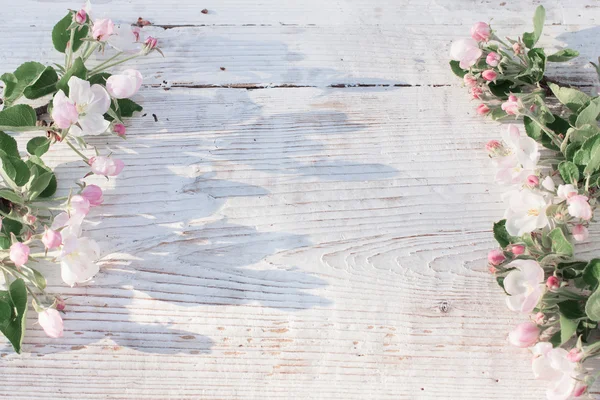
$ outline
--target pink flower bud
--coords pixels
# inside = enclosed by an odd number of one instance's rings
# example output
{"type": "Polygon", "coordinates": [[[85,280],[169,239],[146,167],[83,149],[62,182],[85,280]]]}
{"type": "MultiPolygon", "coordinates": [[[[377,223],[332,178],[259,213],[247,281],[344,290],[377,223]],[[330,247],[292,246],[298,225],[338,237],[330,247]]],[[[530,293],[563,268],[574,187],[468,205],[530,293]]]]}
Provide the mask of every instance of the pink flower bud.
{"type": "Polygon", "coordinates": [[[584,356],[584,352],[577,348],[572,348],[568,353],[566,357],[569,361],[577,363],[578,362],[582,360],[584,356]]]}
{"type": "Polygon", "coordinates": [[[481,96],[483,93],[482,89],[478,87],[472,87],[470,91],[471,94],[473,99],[481,99],[481,96]]]}
{"type": "Polygon", "coordinates": [[[486,57],[486,63],[490,66],[494,67],[498,66],[500,61],[501,61],[501,57],[498,53],[492,52],[490,52],[486,57]]]}
{"type": "Polygon", "coordinates": [[[481,104],[476,108],[476,112],[480,115],[485,115],[490,112],[490,108],[486,105],[485,104],[481,104]]]}
{"type": "Polygon", "coordinates": [[[87,14],[85,10],[86,9],[81,9],[74,15],[74,19],[76,23],[82,25],[86,22],[87,18],[87,14]]]}
{"type": "Polygon", "coordinates": [[[515,43],[512,45],[513,51],[517,54],[521,54],[523,52],[523,48],[520,43],[515,43]]]}
{"type": "Polygon", "coordinates": [[[577,241],[586,241],[589,236],[589,232],[587,228],[583,225],[580,224],[573,227],[572,232],[573,238],[577,241]]]}
{"type": "Polygon", "coordinates": [[[466,86],[473,87],[477,85],[477,80],[473,75],[469,74],[465,74],[463,78],[464,83],[466,86]]]}
{"type": "Polygon", "coordinates": [[[495,140],[490,140],[486,145],[486,149],[490,155],[494,155],[503,150],[503,146],[499,141],[495,140]]]}
{"type": "Polygon", "coordinates": [[[135,38],[135,41],[138,42],[139,42],[140,36],[140,32],[141,34],[140,28],[136,26],[137,27],[132,27],[132,29],[131,30],[135,38]]]}
{"type": "Polygon", "coordinates": [[[40,325],[48,336],[52,338],[58,338],[63,336],[63,321],[61,317],[59,312],[55,309],[51,308],[43,311],[38,314],[38,321],[40,325]]]}
{"type": "Polygon", "coordinates": [[[576,398],[579,397],[580,397],[586,393],[588,388],[588,386],[581,382],[577,382],[574,389],[572,393],[572,396],[576,398]]]}
{"type": "Polygon", "coordinates": [[[540,332],[540,328],[534,323],[530,322],[525,322],[516,326],[509,334],[508,339],[511,344],[517,347],[524,348],[533,346],[538,340],[540,332]]]}
{"type": "Polygon", "coordinates": [[[537,324],[538,325],[542,325],[544,322],[545,317],[544,313],[540,312],[539,312],[533,316],[533,322],[537,324]]]}
{"type": "Polygon", "coordinates": [[[145,40],[144,44],[144,48],[148,51],[155,49],[157,45],[157,39],[151,36],[150,36],[145,40]]]}
{"type": "Polygon", "coordinates": [[[122,124],[116,124],[113,126],[113,130],[118,136],[123,137],[126,135],[126,127],[122,124]]]}
{"type": "Polygon", "coordinates": [[[124,163],[120,160],[103,156],[97,156],[91,157],[88,161],[92,171],[94,174],[106,176],[118,176],[124,167],[124,163]]]}
{"type": "Polygon", "coordinates": [[[44,245],[45,245],[46,249],[51,250],[60,247],[62,243],[62,236],[60,232],[50,229],[46,228],[41,240],[44,245]]]}
{"type": "Polygon", "coordinates": [[[109,19],[99,19],[94,21],[92,29],[92,36],[95,40],[102,41],[106,40],[110,36],[114,33],[114,23],[109,19]]]}
{"type": "Polygon", "coordinates": [[[26,245],[17,241],[16,243],[12,244],[10,248],[9,258],[15,265],[15,266],[19,267],[27,263],[29,256],[30,252],[30,248],[26,245]]]}
{"type": "Polygon", "coordinates": [[[89,213],[90,207],[90,202],[84,197],[80,195],[75,195],[70,198],[69,206],[72,214],[77,214],[85,216],[89,213]]]}
{"type": "Polygon", "coordinates": [[[483,22],[477,22],[476,24],[472,26],[471,31],[471,37],[475,40],[479,42],[485,41],[486,42],[488,41],[491,35],[491,29],[489,25],[483,22]]]}
{"type": "Polygon", "coordinates": [[[81,196],[88,200],[89,204],[92,206],[100,206],[103,202],[103,191],[99,186],[91,184],[86,186],[81,192],[81,196]]]}
{"type": "Polygon", "coordinates": [[[56,297],[56,309],[59,311],[63,311],[66,309],[66,305],[65,301],[61,298],[60,297],[56,297]]]}
{"type": "Polygon", "coordinates": [[[507,101],[503,103],[502,102],[501,108],[509,115],[516,115],[519,111],[520,107],[519,102],[517,97],[513,95],[510,95],[507,101]]]}
{"type": "Polygon", "coordinates": [[[525,251],[525,246],[521,245],[512,245],[509,247],[509,251],[510,251],[515,255],[522,255],[525,251]]]}
{"type": "Polygon", "coordinates": [[[502,263],[506,258],[501,250],[497,249],[493,249],[495,250],[491,250],[488,254],[488,262],[493,265],[496,266],[502,263]]]}
{"type": "Polygon", "coordinates": [[[546,287],[547,286],[549,290],[554,291],[560,288],[560,280],[555,276],[551,276],[547,279],[546,283],[546,287]]]}
{"type": "Polygon", "coordinates": [[[526,184],[531,187],[535,187],[539,185],[539,178],[535,175],[529,175],[526,179],[526,184]]]}
{"type": "Polygon", "coordinates": [[[132,69],[128,69],[119,74],[111,75],[106,82],[106,89],[111,96],[118,99],[128,98],[134,95],[138,91],[142,84],[143,78],[139,71],[132,69]]]}
{"type": "Polygon", "coordinates": [[[27,214],[24,218],[27,224],[29,225],[33,225],[37,221],[37,217],[35,215],[31,214],[27,214]]]}
{"type": "Polygon", "coordinates": [[[495,71],[491,70],[486,70],[482,72],[482,78],[487,81],[493,81],[497,78],[497,74],[495,71]]]}

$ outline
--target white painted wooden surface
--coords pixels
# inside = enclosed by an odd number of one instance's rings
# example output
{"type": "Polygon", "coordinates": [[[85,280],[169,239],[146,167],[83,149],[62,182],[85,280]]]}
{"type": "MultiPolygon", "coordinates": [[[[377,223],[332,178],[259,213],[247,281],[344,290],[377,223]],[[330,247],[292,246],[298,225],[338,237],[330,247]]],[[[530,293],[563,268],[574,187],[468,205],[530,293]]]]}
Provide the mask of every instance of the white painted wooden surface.
{"type": "MultiPolygon", "coordinates": [[[[471,23],[493,17],[496,26],[511,35],[527,30],[537,1],[364,0],[330,1],[231,0],[129,1],[96,1],[94,13],[133,23],[140,16],[164,27],[144,27],[163,43],[166,59],[152,57],[139,63],[147,83],[138,96],[146,112],[131,121],[128,141],[97,137],[92,144],[111,149],[128,164],[122,176],[109,182],[97,180],[106,190],[106,205],[93,211],[87,231],[105,250],[101,272],[89,285],[67,289],[53,270],[49,289],[69,296],[65,338],[48,339],[30,317],[23,355],[15,355],[4,341],[0,346],[0,396],[12,399],[491,399],[542,399],[544,387],[532,379],[527,352],[505,344],[507,329],[524,318],[505,310],[502,294],[487,271],[484,255],[493,245],[491,223],[502,216],[502,207],[483,144],[500,133],[498,124],[478,118],[464,90],[446,68],[449,41],[467,34],[471,23]],[[336,87],[357,84],[381,85],[385,87],[336,87]]],[[[48,37],[52,26],[74,2],[1,0],[3,19],[0,38],[1,70],[10,70],[30,58],[48,60],[55,56],[48,37]]],[[[552,74],[572,83],[594,86],[593,73],[585,64],[600,53],[600,3],[594,0],[545,1],[548,17],[543,43],[552,47],[573,46],[585,55],[569,70],[557,67],[552,74]]],[[[65,185],[84,174],[85,167],[64,148],[57,147],[47,155],[65,185]]],[[[589,243],[580,249],[586,256],[596,247],[589,243]]]]}

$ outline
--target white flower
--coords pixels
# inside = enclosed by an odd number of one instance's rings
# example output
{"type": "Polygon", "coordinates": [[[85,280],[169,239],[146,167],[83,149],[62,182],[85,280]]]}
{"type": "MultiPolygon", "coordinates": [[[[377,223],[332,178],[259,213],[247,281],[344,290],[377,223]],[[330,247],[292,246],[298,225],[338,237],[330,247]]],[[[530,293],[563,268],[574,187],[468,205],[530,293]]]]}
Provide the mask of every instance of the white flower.
{"type": "Polygon", "coordinates": [[[553,180],[550,176],[546,176],[542,182],[542,187],[549,191],[554,192],[555,188],[555,184],[553,180]]]}
{"type": "Polygon", "coordinates": [[[572,362],[567,359],[568,351],[562,348],[553,348],[552,344],[547,342],[540,342],[533,347],[532,351],[534,355],[532,366],[535,378],[545,380],[551,382],[546,392],[546,396],[548,400],[566,400],[573,394],[577,381],[574,377],[576,374],[577,363],[572,362]]]}
{"type": "Polygon", "coordinates": [[[508,264],[505,268],[516,268],[507,275],[504,280],[504,288],[509,295],[506,299],[507,307],[513,311],[519,311],[525,313],[530,313],[537,305],[544,292],[544,271],[540,265],[534,260],[515,260],[508,264]]]}
{"type": "Polygon", "coordinates": [[[69,97],[60,89],[55,96],[53,102],[53,106],[52,117],[60,128],[65,129],[70,128],[69,133],[75,136],[92,135],[97,135],[106,132],[111,122],[104,120],[104,115],[108,110],[110,106],[110,97],[104,88],[100,85],[96,84],[90,86],[89,82],[73,76],[69,80],[68,84],[69,88],[69,97]]]}
{"type": "Polygon", "coordinates": [[[504,197],[508,204],[508,208],[505,213],[506,223],[506,228],[509,234],[513,236],[519,236],[547,226],[549,222],[546,214],[546,210],[549,205],[547,200],[542,194],[529,190],[515,191],[517,190],[506,193],[504,197]]]}
{"type": "Polygon", "coordinates": [[[496,175],[497,182],[504,185],[519,184],[523,183],[529,175],[535,175],[537,163],[540,157],[539,147],[536,141],[527,136],[522,136],[517,126],[511,124],[502,132],[502,137],[505,144],[503,156],[492,158],[499,169],[496,175]]]}
{"type": "Polygon", "coordinates": [[[571,216],[585,220],[590,220],[592,217],[592,210],[590,205],[588,201],[588,197],[581,195],[575,195],[567,198],[568,211],[571,216]]]}
{"type": "Polygon", "coordinates": [[[123,24],[114,25],[113,34],[107,38],[107,42],[109,45],[119,51],[129,53],[134,53],[140,51],[141,45],[139,42],[139,28],[135,27],[135,28],[128,24],[123,23],[123,24]]]}
{"type": "Polygon", "coordinates": [[[474,65],[479,59],[482,55],[482,51],[479,47],[478,43],[472,39],[461,39],[453,42],[451,46],[450,52],[450,56],[452,60],[459,61],[459,66],[463,69],[467,69],[474,65]]]}
{"type": "Polygon", "coordinates": [[[578,190],[571,184],[568,184],[564,185],[562,184],[558,186],[557,193],[557,198],[558,202],[561,202],[566,200],[573,196],[578,194],[578,190]]]}
{"type": "Polygon", "coordinates": [[[60,233],[63,238],[69,236],[73,236],[77,237],[81,236],[82,230],[81,226],[83,222],[85,215],[80,213],[73,213],[70,215],[66,212],[62,212],[55,217],[51,226],[51,230],[57,230],[61,229],[60,233]]]}
{"type": "Polygon", "coordinates": [[[90,279],[99,271],[99,267],[96,263],[100,255],[100,250],[98,244],[93,240],[85,237],[81,238],[74,236],[69,236],[63,239],[63,248],[58,258],[61,263],[61,275],[64,282],[72,287],[76,283],[84,282],[90,279]]]}

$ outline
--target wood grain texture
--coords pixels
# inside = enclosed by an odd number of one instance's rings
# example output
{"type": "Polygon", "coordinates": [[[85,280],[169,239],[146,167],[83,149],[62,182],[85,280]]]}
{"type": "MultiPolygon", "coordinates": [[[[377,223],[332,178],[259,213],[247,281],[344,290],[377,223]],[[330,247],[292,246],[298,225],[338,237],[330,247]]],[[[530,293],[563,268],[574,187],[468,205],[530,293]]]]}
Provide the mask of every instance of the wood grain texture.
{"type": "MultiPolygon", "coordinates": [[[[529,21],[534,2],[416,1],[365,1],[292,3],[264,1],[259,5],[238,1],[211,3],[107,2],[96,7],[128,17],[145,16],[166,25],[203,24],[192,10],[207,7],[215,25],[160,29],[168,59],[147,59],[141,66],[150,83],[136,96],[146,109],[129,123],[127,141],[99,136],[89,143],[112,151],[128,165],[121,176],[113,180],[91,179],[105,189],[105,205],[92,211],[85,233],[99,241],[103,250],[102,270],[90,284],[65,289],[54,266],[41,267],[49,276],[49,290],[67,294],[68,300],[64,339],[47,339],[30,313],[24,355],[14,355],[5,341],[0,346],[1,397],[13,399],[512,399],[543,399],[544,385],[532,379],[528,352],[506,345],[506,331],[525,318],[503,307],[503,295],[487,271],[484,257],[493,244],[490,224],[502,216],[501,189],[492,183],[493,171],[482,146],[499,135],[500,125],[477,117],[465,92],[446,70],[447,41],[466,32],[471,22],[492,14],[498,22],[519,24],[529,21]],[[206,84],[227,85],[240,83],[313,85],[255,90],[198,87],[206,84]],[[327,87],[337,83],[408,84],[396,87],[327,87]],[[435,51],[426,50],[424,32],[429,32],[435,51]],[[365,11],[381,8],[379,20],[365,11]],[[226,61],[227,73],[214,70],[226,61]],[[307,27],[279,26],[279,21],[307,27]]],[[[37,27],[29,31],[17,17],[0,28],[4,32],[23,32],[11,41],[0,39],[0,58],[7,70],[26,60],[26,54],[49,57],[47,21],[40,17],[39,4],[48,5],[48,14],[57,13],[48,3],[24,1],[37,27]]],[[[574,1],[564,6],[548,2],[550,23],[548,35],[571,34],[587,46],[599,46],[592,34],[599,12],[594,1],[574,1]]],[[[46,157],[61,179],[63,192],[88,169],[65,148],[57,145],[46,157]]],[[[568,76],[593,84],[587,69],[568,76]]],[[[578,247],[583,257],[598,253],[590,243],[578,247]]],[[[591,238],[599,238],[600,229],[593,227],[591,238]]]]}

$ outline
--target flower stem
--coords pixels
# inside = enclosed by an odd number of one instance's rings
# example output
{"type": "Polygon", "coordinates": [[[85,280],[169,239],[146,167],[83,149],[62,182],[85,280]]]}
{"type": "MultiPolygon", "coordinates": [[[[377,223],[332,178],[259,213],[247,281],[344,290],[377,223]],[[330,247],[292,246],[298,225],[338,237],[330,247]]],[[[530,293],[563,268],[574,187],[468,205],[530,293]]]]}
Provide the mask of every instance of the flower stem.
{"type": "Polygon", "coordinates": [[[82,58],[84,62],[91,56],[98,46],[98,42],[97,42],[90,46],[88,41],[88,45],[83,53],[83,54],[82,58]]]}
{"type": "Polygon", "coordinates": [[[68,43],[68,48],[66,61],[65,66],[65,70],[69,70],[71,66],[73,54],[73,45],[75,34],[75,30],[73,27],[70,32],[70,39],[68,43]]]}
{"type": "Polygon", "coordinates": [[[123,52],[118,52],[117,54],[98,65],[92,70],[92,74],[94,70],[100,69],[105,65],[109,63],[117,58],[123,54],[123,52]]]}
{"type": "Polygon", "coordinates": [[[128,61],[138,57],[142,54],[141,53],[137,53],[129,57],[124,58],[118,61],[104,65],[99,66],[95,68],[91,71],[88,73],[91,75],[96,74],[100,72],[104,69],[110,68],[128,61]]]}
{"type": "Polygon", "coordinates": [[[562,148],[562,143],[560,139],[558,137],[553,131],[549,129],[534,116],[530,114],[524,114],[527,116],[532,120],[538,124],[543,131],[549,135],[552,140],[553,144],[555,144],[557,147],[562,148]]]}
{"type": "Polygon", "coordinates": [[[87,163],[89,162],[89,159],[82,153],[67,139],[66,141],[65,139],[65,143],[76,153],[87,163]]]}

